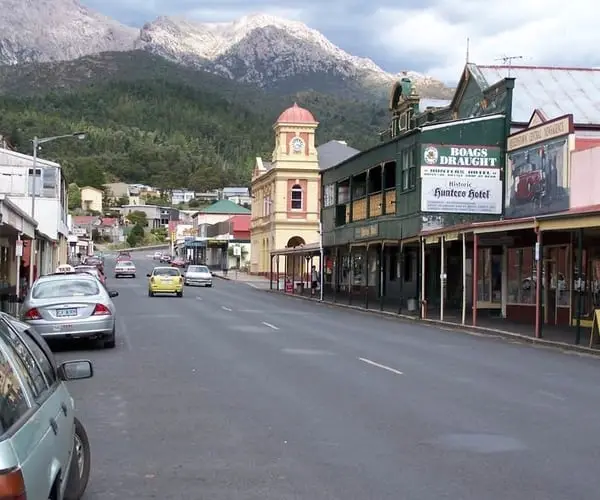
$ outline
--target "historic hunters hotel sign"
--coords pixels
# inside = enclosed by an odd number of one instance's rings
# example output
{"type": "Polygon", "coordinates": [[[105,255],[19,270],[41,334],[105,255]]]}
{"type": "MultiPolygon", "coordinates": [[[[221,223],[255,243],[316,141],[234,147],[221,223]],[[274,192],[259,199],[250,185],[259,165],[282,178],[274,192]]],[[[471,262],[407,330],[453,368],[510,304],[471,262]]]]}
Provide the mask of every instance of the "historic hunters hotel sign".
{"type": "Polygon", "coordinates": [[[422,146],[421,169],[421,208],[422,212],[443,213],[502,214],[502,186],[500,166],[501,162],[501,148],[491,146],[441,145],[426,144],[422,146]]]}

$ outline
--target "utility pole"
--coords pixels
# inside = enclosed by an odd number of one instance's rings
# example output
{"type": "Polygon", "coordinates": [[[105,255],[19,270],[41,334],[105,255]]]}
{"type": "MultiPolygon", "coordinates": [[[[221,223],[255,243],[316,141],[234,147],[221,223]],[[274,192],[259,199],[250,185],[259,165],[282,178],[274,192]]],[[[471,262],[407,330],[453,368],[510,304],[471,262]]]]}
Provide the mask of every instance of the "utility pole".
{"type": "Polygon", "coordinates": [[[518,60],[522,60],[524,56],[504,56],[496,59],[494,60],[498,61],[502,61],[503,65],[508,67],[508,75],[506,76],[510,77],[511,75],[511,70],[513,61],[518,60]]]}

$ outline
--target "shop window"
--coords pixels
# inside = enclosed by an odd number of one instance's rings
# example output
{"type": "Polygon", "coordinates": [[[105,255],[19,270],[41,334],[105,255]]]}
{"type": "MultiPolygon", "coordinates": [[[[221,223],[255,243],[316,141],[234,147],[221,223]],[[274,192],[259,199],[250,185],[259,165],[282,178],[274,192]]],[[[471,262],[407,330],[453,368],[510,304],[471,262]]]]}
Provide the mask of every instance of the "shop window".
{"type": "Polygon", "coordinates": [[[536,282],[536,267],[534,257],[534,248],[530,247],[526,248],[514,248],[508,249],[508,261],[507,278],[508,284],[508,304],[521,305],[528,305],[535,304],[536,282]]]}
{"type": "Polygon", "coordinates": [[[297,184],[292,187],[291,192],[291,210],[302,210],[303,206],[303,194],[302,187],[297,184]]]}

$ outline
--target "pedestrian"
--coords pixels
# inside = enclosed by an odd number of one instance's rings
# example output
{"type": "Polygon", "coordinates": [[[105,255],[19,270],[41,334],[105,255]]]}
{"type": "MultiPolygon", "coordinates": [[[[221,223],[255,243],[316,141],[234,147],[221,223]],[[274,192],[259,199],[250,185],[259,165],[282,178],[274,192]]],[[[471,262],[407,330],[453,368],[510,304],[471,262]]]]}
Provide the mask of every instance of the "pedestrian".
{"type": "Polygon", "coordinates": [[[319,282],[319,274],[316,268],[317,267],[313,265],[311,271],[311,295],[315,295],[319,282]]]}

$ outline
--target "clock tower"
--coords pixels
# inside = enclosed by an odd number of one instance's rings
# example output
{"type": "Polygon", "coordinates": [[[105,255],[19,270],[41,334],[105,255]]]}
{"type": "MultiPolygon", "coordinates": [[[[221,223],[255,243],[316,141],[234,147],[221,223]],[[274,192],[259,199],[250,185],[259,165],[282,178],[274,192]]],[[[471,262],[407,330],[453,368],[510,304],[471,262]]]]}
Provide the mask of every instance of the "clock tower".
{"type": "Polygon", "coordinates": [[[301,162],[311,164],[317,161],[317,153],[315,145],[315,133],[318,123],[310,112],[294,103],[294,105],[283,112],[276,121],[273,127],[275,134],[275,147],[272,157],[273,162],[299,163],[296,166],[300,167],[301,162]]]}

